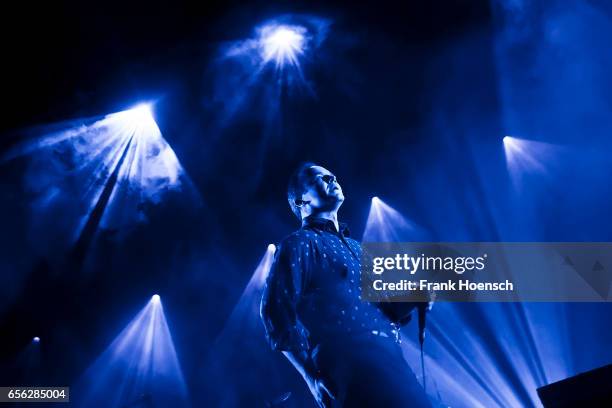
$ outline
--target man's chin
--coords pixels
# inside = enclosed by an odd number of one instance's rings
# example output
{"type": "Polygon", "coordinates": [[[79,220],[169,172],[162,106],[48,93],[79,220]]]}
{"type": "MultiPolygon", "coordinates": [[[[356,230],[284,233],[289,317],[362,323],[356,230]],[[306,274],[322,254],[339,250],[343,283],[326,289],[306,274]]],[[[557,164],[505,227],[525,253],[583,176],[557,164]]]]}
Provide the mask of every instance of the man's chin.
{"type": "Polygon", "coordinates": [[[341,204],[345,199],[345,197],[341,194],[334,194],[330,196],[330,199],[334,201],[338,204],[341,204]]]}

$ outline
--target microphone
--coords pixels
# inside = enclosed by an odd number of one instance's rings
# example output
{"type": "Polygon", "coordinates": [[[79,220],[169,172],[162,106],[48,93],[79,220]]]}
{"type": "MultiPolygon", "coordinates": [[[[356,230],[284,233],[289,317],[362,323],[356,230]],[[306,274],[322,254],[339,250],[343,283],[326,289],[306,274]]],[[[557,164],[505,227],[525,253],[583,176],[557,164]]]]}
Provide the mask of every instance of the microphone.
{"type": "Polygon", "coordinates": [[[424,362],[424,343],[425,337],[426,319],[426,315],[428,308],[428,302],[420,302],[418,305],[418,320],[419,338],[421,357],[421,364],[423,383],[423,389],[426,395],[426,382],[424,362]]]}
{"type": "Polygon", "coordinates": [[[426,321],[426,315],[428,307],[428,303],[424,302],[418,304],[418,318],[419,338],[419,342],[422,349],[423,347],[425,337],[426,321]]]}

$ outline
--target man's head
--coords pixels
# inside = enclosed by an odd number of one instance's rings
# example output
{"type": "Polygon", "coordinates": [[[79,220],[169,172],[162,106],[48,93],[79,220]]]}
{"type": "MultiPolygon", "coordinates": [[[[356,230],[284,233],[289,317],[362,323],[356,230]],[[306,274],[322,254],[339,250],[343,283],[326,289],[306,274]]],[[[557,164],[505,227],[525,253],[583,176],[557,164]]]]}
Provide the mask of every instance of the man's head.
{"type": "Polygon", "coordinates": [[[325,212],[330,212],[337,211],[344,200],[344,196],[341,188],[335,176],[328,170],[323,167],[310,162],[306,162],[299,166],[291,177],[288,188],[288,198],[289,204],[296,217],[301,220],[310,215],[325,212]]]}

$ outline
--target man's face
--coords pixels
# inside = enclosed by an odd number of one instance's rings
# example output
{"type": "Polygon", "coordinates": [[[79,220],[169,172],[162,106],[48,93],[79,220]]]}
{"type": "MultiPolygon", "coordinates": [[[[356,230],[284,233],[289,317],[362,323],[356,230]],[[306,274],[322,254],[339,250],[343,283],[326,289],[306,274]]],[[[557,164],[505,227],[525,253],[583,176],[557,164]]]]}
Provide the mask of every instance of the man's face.
{"type": "Polygon", "coordinates": [[[309,180],[306,184],[306,190],[301,199],[309,204],[313,210],[326,211],[330,211],[337,210],[344,200],[344,195],[336,177],[328,170],[320,166],[314,166],[310,168],[311,176],[309,180]]]}

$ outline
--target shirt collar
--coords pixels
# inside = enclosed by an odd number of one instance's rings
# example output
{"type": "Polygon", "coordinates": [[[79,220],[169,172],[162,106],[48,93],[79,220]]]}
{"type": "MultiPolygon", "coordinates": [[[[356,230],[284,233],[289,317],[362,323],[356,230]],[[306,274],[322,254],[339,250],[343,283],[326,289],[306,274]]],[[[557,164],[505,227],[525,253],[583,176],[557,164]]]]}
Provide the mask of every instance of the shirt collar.
{"type": "MultiPolygon", "coordinates": [[[[309,227],[319,229],[325,231],[334,233],[338,233],[333,222],[333,221],[324,218],[313,216],[309,216],[302,220],[302,227],[309,227]]],[[[350,232],[346,223],[339,222],[339,231],[342,236],[346,237],[350,237],[350,232]]]]}

